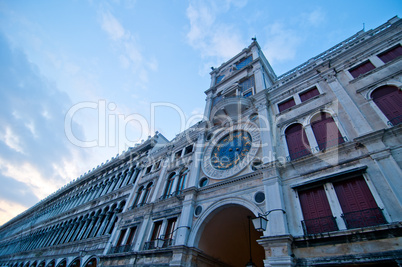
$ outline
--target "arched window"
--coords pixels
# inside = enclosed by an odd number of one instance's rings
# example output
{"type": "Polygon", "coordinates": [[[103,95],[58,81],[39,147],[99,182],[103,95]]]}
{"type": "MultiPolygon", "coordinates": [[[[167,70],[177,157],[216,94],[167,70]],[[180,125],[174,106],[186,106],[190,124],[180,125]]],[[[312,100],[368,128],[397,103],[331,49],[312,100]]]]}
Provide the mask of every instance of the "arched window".
{"type": "Polygon", "coordinates": [[[371,95],[374,102],[388,119],[391,125],[396,125],[402,122],[402,91],[397,88],[398,87],[392,86],[382,86],[374,91],[371,95]]]}
{"type": "Polygon", "coordinates": [[[293,124],[286,129],[285,134],[287,144],[289,152],[289,156],[291,160],[292,160],[311,154],[309,141],[308,140],[302,125],[297,123],[298,124],[293,124]]]}
{"type": "Polygon", "coordinates": [[[174,173],[171,173],[168,177],[164,193],[162,198],[165,199],[170,197],[172,193],[172,190],[174,181],[176,174],[176,173],[172,172],[174,173]]]}
{"type": "Polygon", "coordinates": [[[318,146],[319,150],[324,150],[327,148],[335,146],[339,144],[344,143],[344,140],[335,122],[332,117],[329,113],[321,112],[313,117],[311,121],[311,126],[315,136],[318,146]]]}
{"type": "Polygon", "coordinates": [[[141,186],[138,190],[136,196],[136,197],[134,201],[132,208],[133,206],[133,208],[137,206],[139,203],[140,198],[144,189],[144,186],[141,186]]]}
{"type": "Polygon", "coordinates": [[[143,197],[140,205],[144,205],[147,201],[148,198],[150,194],[151,189],[153,185],[152,181],[151,183],[148,184],[145,190],[144,195],[143,197]]]}
{"type": "Polygon", "coordinates": [[[181,173],[180,173],[178,182],[176,190],[176,194],[181,194],[185,187],[186,182],[188,174],[188,169],[183,170],[181,173]]]}

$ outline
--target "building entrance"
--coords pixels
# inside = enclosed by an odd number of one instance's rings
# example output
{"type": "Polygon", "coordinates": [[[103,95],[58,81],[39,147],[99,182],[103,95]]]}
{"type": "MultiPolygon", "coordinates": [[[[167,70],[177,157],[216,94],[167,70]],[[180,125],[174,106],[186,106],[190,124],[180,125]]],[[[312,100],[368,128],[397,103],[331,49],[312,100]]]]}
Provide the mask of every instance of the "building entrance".
{"type": "Polygon", "coordinates": [[[198,247],[200,249],[206,254],[223,262],[231,266],[245,266],[250,260],[250,242],[251,244],[251,258],[255,266],[263,266],[264,250],[256,241],[260,237],[261,233],[257,232],[250,221],[250,236],[249,233],[249,216],[254,217],[253,213],[245,207],[238,205],[226,205],[211,213],[206,220],[199,240],[198,247]]]}

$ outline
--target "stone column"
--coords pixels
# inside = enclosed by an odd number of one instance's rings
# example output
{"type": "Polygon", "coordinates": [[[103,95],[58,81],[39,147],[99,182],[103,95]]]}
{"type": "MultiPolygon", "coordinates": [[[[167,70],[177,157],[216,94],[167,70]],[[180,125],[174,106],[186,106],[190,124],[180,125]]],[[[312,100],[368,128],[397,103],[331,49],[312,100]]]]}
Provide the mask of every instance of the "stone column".
{"type": "Polygon", "coordinates": [[[81,228],[79,233],[76,238],[76,240],[81,240],[88,227],[89,223],[90,225],[91,220],[92,219],[88,217],[85,221],[85,223],[82,228],[81,228]]]}
{"type": "Polygon", "coordinates": [[[310,145],[311,151],[313,153],[317,153],[320,151],[315,148],[318,148],[318,144],[315,137],[314,133],[312,129],[311,124],[308,124],[303,127],[310,145]]]}
{"type": "Polygon", "coordinates": [[[265,255],[264,266],[294,266],[293,262],[291,245],[293,241],[292,237],[288,232],[286,213],[283,198],[281,179],[277,172],[275,165],[273,165],[263,171],[263,181],[266,198],[266,210],[268,222],[267,229],[264,233],[264,236],[257,242],[265,248],[265,255]]]}
{"type": "MultiPolygon", "coordinates": [[[[205,140],[204,131],[201,131],[203,132],[198,134],[198,139],[195,146],[195,150],[192,156],[192,162],[189,168],[187,187],[193,187],[193,186],[197,187],[199,185],[197,185],[199,178],[200,171],[202,159],[202,156],[204,148],[205,140]]],[[[203,127],[202,130],[204,129],[203,127]]]]}
{"type": "Polygon", "coordinates": [[[327,81],[328,84],[344,109],[348,115],[348,116],[352,123],[358,135],[359,136],[367,133],[372,131],[372,129],[365,118],[348,93],[338,80],[335,74],[329,74],[327,81]]]}
{"type": "MultiPolygon", "coordinates": [[[[160,177],[157,182],[155,189],[153,192],[153,194],[150,199],[151,199],[150,202],[155,202],[158,196],[160,186],[163,181],[166,181],[166,177],[167,169],[169,165],[169,158],[167,158],[164,163],[160,174],[159,177],[160,177]]],[[[144,188],[144,193],[147,189],[148,188],[144,188]]]]}
{"type": "Polygon", "coordinates": [[[264,104],[260,104],[257,108],[258,112],[258,116],[260,128],[261,141],[262,151],[262,162],[265,163],[271,162],[276,160],[276,153],[275,149],[273,145],[274,136],[274,132],[272,129],[270,119],[270,115],[268,111],[266,106],[264,104]]]}

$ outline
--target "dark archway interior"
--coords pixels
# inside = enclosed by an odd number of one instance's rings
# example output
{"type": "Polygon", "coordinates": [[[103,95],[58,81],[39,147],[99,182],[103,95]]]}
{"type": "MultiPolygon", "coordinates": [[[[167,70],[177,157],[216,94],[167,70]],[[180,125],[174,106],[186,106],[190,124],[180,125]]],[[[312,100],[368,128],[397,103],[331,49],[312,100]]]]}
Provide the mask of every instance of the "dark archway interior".
{"type": "MultiPolygon", "coordinates": [[[[248,216],[254,216],[250,210],[239,205],[230,205],[232,206],[227,206],[215,213],[210,215],[207,221],[199,241],[198,248],[208,255],[213,257],[227,264],[234,266],[244,266],[250,261],[249,244],[249,225],[248,216]]],[[[263,266],[264,252],[264,248],[255,241],[260,238],[261,234],[255,230],[251,222],[251,242],[252,260],[256,266],[263,266]]]]}

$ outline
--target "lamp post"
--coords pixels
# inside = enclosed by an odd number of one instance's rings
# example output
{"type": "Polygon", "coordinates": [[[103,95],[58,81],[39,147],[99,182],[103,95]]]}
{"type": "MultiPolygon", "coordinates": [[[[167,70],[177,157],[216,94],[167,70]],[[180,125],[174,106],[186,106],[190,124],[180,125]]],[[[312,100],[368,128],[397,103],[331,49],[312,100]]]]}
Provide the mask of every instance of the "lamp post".
{"type": "Polygon", "coordinates": [[[254,226],[257,231],[261,232],[265,231],[267,227],[268,220],[267,218],[270,213],[274,211],[282,211],[285,215],[286,213],[287,212],[282,209],[274,209],[262,214],[258,213],[258,217],[252,219],[253,223],[254,226]]]}

